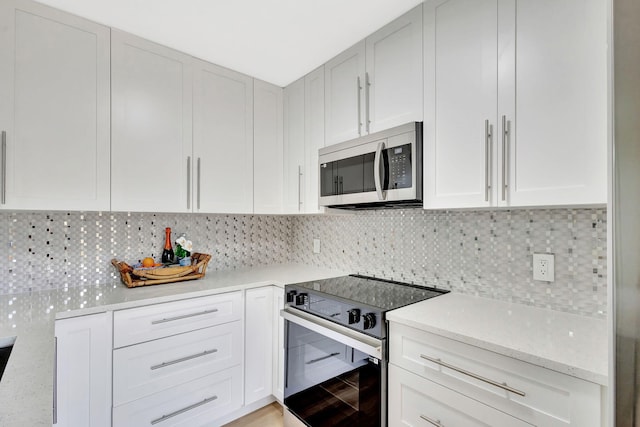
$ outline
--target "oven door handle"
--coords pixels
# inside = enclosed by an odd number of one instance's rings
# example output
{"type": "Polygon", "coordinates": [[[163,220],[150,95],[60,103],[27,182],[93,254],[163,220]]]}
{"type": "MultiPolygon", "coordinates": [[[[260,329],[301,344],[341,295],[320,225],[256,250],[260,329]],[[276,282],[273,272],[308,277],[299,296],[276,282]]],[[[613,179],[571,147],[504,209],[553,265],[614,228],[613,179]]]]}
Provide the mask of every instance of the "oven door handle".
{"type": "Polygon", "coordinates": [[[383,341],[366,335],[353,330],[317,316],[286,307],[280,311],[282,317],[286,320],[299,325],[341,343],[345,344],[370,356],[380,360],[384,359],[383,349],[384,349],[383,341]]]}
{"type": "Polygon", "coordinates": [[[383,150],[385,149],[385,145],[384,141],[379,142],[375,153],[374,162],[374,181],[378,200],[382,201],[386,199],[386,192],[383,186],[384,182],[383,181],[387,173],[385,168],[381,176],[381,165],[384,166],[383,157],[383,150]]]}

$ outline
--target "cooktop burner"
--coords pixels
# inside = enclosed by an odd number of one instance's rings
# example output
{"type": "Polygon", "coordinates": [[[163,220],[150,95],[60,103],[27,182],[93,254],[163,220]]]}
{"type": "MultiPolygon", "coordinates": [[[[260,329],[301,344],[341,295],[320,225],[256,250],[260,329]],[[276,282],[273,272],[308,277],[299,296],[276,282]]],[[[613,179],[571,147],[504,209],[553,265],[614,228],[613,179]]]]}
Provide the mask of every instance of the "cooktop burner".
{"type": "Polygon", "coordinates": [[[288,306],[311,313],[378,338],[386,337],[385,312],[401,307],[438,296],[448,291],[357,275],[352,275],[328,279],[294,284],[285,287],[288,306]]]}

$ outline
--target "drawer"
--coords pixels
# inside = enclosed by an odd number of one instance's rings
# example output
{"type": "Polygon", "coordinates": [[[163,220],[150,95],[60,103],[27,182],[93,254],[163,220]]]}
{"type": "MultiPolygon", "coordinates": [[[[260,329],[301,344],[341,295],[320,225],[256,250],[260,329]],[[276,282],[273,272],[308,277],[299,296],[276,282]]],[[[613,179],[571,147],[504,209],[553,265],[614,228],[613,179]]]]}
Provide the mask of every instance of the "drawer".
{"type": "Polygon", "coordinates": [[[114,347],[116,348],[156,339],[242,319],[242,292],[232,292],[210,296],[153,305],[132,309],[114,311],[114,347]]]}
{"type": "Polygon", "coordinates": [[[491,426],[510,427],[532,427],[525,422],[476,401],[431,381],[425,379],[396,366],[389,364],[389,409],[388,414],[389,426],[444,427],[487,427],[491,426]]]}
{"type": "Polygon", "coordinates": [[[403,325],[390,322],[390,362],[407,370],[516,417],[534,425],[553,427],[567,426],[598,427],[601,419],[601,389],[598,385],[476,347],[403,325]]]}
{"type": "Polygon", "coordinates": [[[117,406],[157,392],[239,364],[242,360],[242,325],[240,321],[228,323],[118,349],[113,352],[113,405],[117,406]]]}
{"type": "Polygon", "coordinates": [[[195,427],[216,425],[215,421],[236,410],[240,409],[242,404],[242,373],[241,366],[236,366],[229,369],[212,374],[201,378],[114,408],[113,413],[113,427],[135,427],[157,425],[163,427],[195,427]]]}

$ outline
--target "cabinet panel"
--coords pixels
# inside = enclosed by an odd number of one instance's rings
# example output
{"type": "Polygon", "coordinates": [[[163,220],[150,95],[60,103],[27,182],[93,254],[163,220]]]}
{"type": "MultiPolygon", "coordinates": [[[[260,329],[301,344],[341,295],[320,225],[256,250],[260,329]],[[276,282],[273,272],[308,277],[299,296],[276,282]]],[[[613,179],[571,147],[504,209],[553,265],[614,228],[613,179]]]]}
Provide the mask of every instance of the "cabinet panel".
{"type": "Polygon", "coordinates": [[[73,426],[104,427],[111,426],[111,314],[104,313],[60,320],[55,321],[56,352],[55,369],[54,423],[59,427],[73,426]]]}
{"type": "Polygon", "coordinates": [[[525,427],[531,425],[522,421],[468,398],[445,387],[419,377],[391,364],[389,368],[389,426],[427,426],[432,425],[452,427],[525,427]]]}
{"type": "Polygon", "coordinates": [[[142,307],[116,311],[114,315],[114,348],[116,348],[182,333],[198,329],[242,319],[242,292],[232,292],[222,294],[142,307]]]}
{"type": "Polygon", "coordinates": [[[506,154],[508,161],[508,199],[500,204],[512,206],[607,203],[607,183],[606,167],[607,151],[607,3],[597,0],[569,0],[560,2],[551,0],[518,0],[509,2],[501,14],[501,34],[505,34],[503,62],[508,65],[500,75],[500,118],[504,115],[510,126],[506,154]]]}
{"type": "Polygon", "coordinates": [[[325,146],[325,131],[324,127],[325,115],[325,98],[324,94],[325,86],[325,80],[324,67],[321,67],[305,76],[305,168],[304,209],[306,213],[316,213],[324,211],[318,206],[319,192],[319,166],[318,153],[319,149],[325,146]]]}
{"type": "Polygon", "coordinates": [[[273,317],[274,313],[273,306],[273,295],[271,286],[246,290],[245,323],[245,405],[249,404],[272,394],[273,317]]]}
{"type": "Polygon", "coordinates": [[[279,312],[284,309],[284,289],[279,287],[274,286],[273,291],[273,366],[272,370],[273,374],[273,395],[281,402],[283,402],[284,384],[284,360],[285,356],[284,347],[284,321],[279,312]]]}
{"type": "Polygon", "coordinates": [[[117,406],[177,385],[186,382],[197,379],[205,375],[222,370],[241,363],[243,335],[241,322],[238,321],[203,329],[114,350],[113,359],[113,405],[117,406]]]}
{"type": "Polygon", "coordinates": [[[283,175],[284,171],[283,162],[283,89],[255,79],[254,84],[254,155],[255,159],[254,166],[254,213],[274,214],[283,212],[283,175]]]}
{"type": "Polygon", "coordinates": [[[598,385],[459,342],[402,325],[391,323],[390,338],[390,362],[418,375],[513,416],[536,425],[552,427],[574,426],[587,427],[598,427],[601,418],[600,397],[600,389],[598,385]],[[499,386],[463,373],[451,366],[495,382],[500,385],[506,385],[525,395],[507,391],[499,386]],[[438,360],[450,366],[442,365],[433,360],[438,360]]]}
{"type": "Polygon", "coordinates": [[[305,149],[305,81],[303,77],[284,89],[284,213],[303,213],[306,209],[305,205],[304,184],[306,180],[305,149]]]}
{"type": "Polygon", "coordinates": [[[111,183],[112,210],[126,211],[190,212],[192,208],[190,189],[193,164],[192,153],[192,79],[191,58],[184,54],[119,31],[112,30],[112,148],[111,183]]]}
{"type": "Polygon", "coordinates": [[[492,149],[492,140],[487,134],[495,125],[497,105],[497,0],[449,0],[425,4],[425,122],[424,129],[425,208],[490,206],[494,198],[489,188],[495,183],[495,153],[492,149]]]}
{"type": "Polygon", "coordinates": [[[363,106],[362,102],[365,68],[365,41],[363,40],[349,49],[334,58],[325,64],[325,138],[328,145],[356,138],[364,132],[361,115],[363,106]]]}
{"type": "Polygon", "coordinates": [[[193,149],[195,164],[193,171],[194,181],[194,211],[199,212],[228,213],[253,213],[253,78],[198,60],[194,60],[194,86],[193,149]]]}
{"type": "Polygon", "coordinates": [[[367,133],[375,132],[404,124],[408,122],[423,120],[423,27],[422,4],[366,38],[366,53],[365,98],[364,102],[365,108],[364,126],[367,133]]]}
{"type": "Polygon", "coordinates": [[[198,379],[132,402],[113,408],[113,427],[134,427],[154,425],[181,427],[195,427],[217,425],[214,421],[242,407],[242,370],[240,365],[220,372],[202,377],[198,379]]]}
{"type": "Polygon", "coordinates": [[[0,5],[0,53],[3,59],[0,64],[0,96],[3,100],[0,110],[0,131],[6,131],[6,157],[0,167],[6,180],[2,185],[6,191],[5,201],[0,201],[0,207],[12,209],[75,210],[108,210],[110,205],[109,194],[110,99],[110,28],[32,2],[7,0],[0,5]]]}

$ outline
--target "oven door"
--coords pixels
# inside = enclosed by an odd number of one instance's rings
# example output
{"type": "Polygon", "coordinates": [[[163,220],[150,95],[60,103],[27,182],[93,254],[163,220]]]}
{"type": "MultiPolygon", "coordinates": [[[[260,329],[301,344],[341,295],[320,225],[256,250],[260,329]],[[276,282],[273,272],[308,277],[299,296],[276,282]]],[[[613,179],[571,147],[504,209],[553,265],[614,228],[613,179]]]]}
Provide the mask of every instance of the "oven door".
{"type": "Polygon", "coordinates": [[[334,323],[295,309],[285,308],[282,312],[285,322],[285,378],[284,403],[288,410],[307,425],[312,427],[345,426],[351,427],[386,426],[386,365],[383,353],[384,341],[376,339],[334,323]]]}

